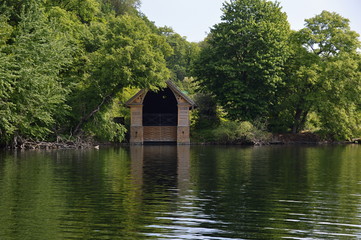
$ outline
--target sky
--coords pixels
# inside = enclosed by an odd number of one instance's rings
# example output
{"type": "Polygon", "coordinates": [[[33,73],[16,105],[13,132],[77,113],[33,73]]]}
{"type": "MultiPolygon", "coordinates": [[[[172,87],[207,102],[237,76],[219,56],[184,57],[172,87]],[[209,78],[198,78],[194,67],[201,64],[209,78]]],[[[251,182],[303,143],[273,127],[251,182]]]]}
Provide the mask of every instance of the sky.
{"type": "MultiPolygon", "coordinates": [[[[220,22],[222,4],[226,0],[141,0],[142,4],[140,10],[152,21],[159,27],[167,26],[173,28],[173,30],[182,36],[186,37],[188,41],[195,42],[202,41],[210,31],[212,26],[220,22]]],[[[283,11],[287,13],[289,21],[291,25],[291,29],[296,30],[303,28],[305,19],[311,18],[325,10],[332,12],[336,12],[342,16],[350,20],[351,29],[361,34],[361,0],[277,0],[279,1],[283,11]]]]}

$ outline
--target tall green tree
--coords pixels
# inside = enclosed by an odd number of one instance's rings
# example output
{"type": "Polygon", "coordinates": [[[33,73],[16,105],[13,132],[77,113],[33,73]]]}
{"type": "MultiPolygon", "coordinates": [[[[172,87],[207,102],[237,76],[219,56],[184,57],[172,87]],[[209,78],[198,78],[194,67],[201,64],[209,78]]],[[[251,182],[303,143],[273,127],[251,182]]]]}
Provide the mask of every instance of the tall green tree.
{"type": "Polygon", "coordinates": [[[282,82],[283,67],[289,55],[287,44],[290,30],[286,14],[282,12],[279,3],[262,0],[233,0],[224,4],[222,22],[213,26],[199,57],[195,64],[195,75],[204,87],[212,93],[227,112],[230,118],[246,120],[254,119],[268,114],[270,108],[275,100],[274,96],[279,86],[282,82]]]}
{"type": "Polygon", "coordinates": [[[275,119],[283,118],[288,120],[288,125],[295,134],[304,129],[309,113],[313,112],[316,113],[320,120],[319,126],[323,132],[332,138],[343,139],[352,137],[358,130],[359,126],[359,111],[357,110],[360,105],[360,87],[361,82],[360,71],[360,54],[356,51],[360,44],[358,38],[358,34],[350,29],[349,20],[336,13],[324,12],[312,18],[306,20],[305,28],[293,34],[292,41],[292,56],[287,63],[286,76],[286,83],[283,90],[279,95],[280,103],[280,111],[275,119]]]}
{"type": "Polygon", "coordinates": [[[0,3],[0,143],[11,143],[17,137],[28,139],[48,139],[57,136],[85,133],[85,135],[102,136],[108,139],[120,140],[124,135],[124,128],[113,122],[113,118],[120,112],[119,101],[124,98],[124,89],[147,88],[156,88],[164,85],[164,81],[171,78],[166,59],[177,49],[170,47],[166,37],[159,32],[158,28],[137,10],[140,0],[34,0],[6,0],[0,3]]]}
{"type": "Polygon", "coordinates": [[[12,134],[16,129],[13,124],[12,109],[14,105],[10,100],[11,93],[14,91],[13,76],[9,70],[10,66],[10,61],[11,57],[7,54],[8,50],[8,45],[7,43],[11,36],[13,29],[8,23],[8,19],[5,15],[1,15],[0,18],[0,144],[4,142],[10,138],[12,134]]]}
{"type": "Polygon", "coordinates": [[[73,133],[77,135],[84,125],[92,119],[99,112],[107,106],[109,106],[116,95],[126,87],[153,88],[163,86],[165,82],[169,77],[169,71],[166,66],[165,57],[169,55],[172,51],[169,45],[166,43],[165,38],[154,33],[152,31],[140,17],[129,15],[122,15],[110,19],[108,23],[107,30],[105,34],[105,44],[100,48],[88,56],[90,62],[88,71],[88,78],[78,84],[78,88],[74,91],[73,108],[73,113],[78,122],[74,129],[73,133]]]}
{"type": "Polygon", "coordinates": [[[36,139],[43,139],[53,131],[56,117],[65,113],[67,108],[65,101],[68,92],[59,76],[59,72],[63,70],[71,61],[70,54],[70,50],[67,45],[66,36],[58,31],[56,27],[57,23],[49,22],[42,8],[34,2],[28,5],[24,5],[23,9],[19,17],[20,21],[13,33],[12,43],[1,47],[0,59],[5,63],[1,64],[0,77],[1,81],[0,100],[3,104],[0,111],[0,128],[2,141],[9,142],[14,138],[21,137],[36,139]]]}
{"type": "Polygon", "coordinates": [[[172,54],[166,58],[167,63],[167,67],[171,70],[172,74],[171,79],[177,81],[183,81],[185,77],[191,77],[192,75],[191,70],[194,60],[199,53],[200,49],[197,43],[188,42],[186,38],[173,31],[174,30],[168,27],[163,27],[158,30],[160,34],[166,37],[167,42],[173,50],[172,54]]]}

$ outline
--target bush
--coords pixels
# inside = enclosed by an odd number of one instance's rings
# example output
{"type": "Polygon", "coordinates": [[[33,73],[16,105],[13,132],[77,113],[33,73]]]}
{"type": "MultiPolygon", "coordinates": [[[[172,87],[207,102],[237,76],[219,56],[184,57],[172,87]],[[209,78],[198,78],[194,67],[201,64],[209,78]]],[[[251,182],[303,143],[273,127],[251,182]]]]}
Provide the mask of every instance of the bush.
{"type": "Polygon", "coordinates": [[[246,121],[242,122],[230,121],[222,121],[219,126],[213,129],[201,130],[195,130],[193,138],[194,141],[203,142],[207,142],[223,144],[257,144],[257,145],[266,143],[270,138],[270,134],[265,131],[264,124],[257,123],[253,124],[246,121]]]}
{"type": "Polygon", "coordinates": [[[218,112],[218,108],[217,104],[215,100],[211,95],[202,93],[198,93],[195,97],[194,96],[197,107],[197,108],[194,114],[194,124],[195,128],[200,129],[206,129],[213,128],[218,126],[220,122],[220,120],[218,112]]]}

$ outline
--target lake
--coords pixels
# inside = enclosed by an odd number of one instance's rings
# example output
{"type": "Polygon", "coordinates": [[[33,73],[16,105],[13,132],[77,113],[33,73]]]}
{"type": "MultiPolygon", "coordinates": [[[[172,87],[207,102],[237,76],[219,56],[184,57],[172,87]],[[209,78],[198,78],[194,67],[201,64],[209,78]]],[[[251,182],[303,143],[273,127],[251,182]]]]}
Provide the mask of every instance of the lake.
{"type": "Polygon", "coordinates": [[[333,145],[329,146],[271,146],[253,147],[227,146],[152,146],[106,147],[100,149],[78,150],[0,152],[0,240],[97,239],[278,239],[361,239],[361,145],[333,145]]]}

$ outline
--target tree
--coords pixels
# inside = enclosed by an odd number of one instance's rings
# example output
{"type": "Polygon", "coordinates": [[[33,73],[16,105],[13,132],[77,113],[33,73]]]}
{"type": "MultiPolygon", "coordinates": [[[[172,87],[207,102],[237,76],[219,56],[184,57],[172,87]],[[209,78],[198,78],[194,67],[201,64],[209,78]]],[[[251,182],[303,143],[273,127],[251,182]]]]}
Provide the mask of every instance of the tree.
{"type": "Polygon", "coordinates": [[[344,54],[340,54],[336,57],[330,59],[323,64],[319,79],[318,94],[313,94],[314,104],[313,110],[316,112],[320,119],[320,127],[323,134],[330,138],[340,140],[350,139],[361,134],[360,110],[359,106],[361,106],[361,73],[360,69],[361,63],[361,56],[357,53],[344,54]]]}
{"type": "Polygon", "coordinates": [[[360,104],[361,91],[360,86],[361,82],[360,67],[360,54],[356,51],[360,44],[358,38],[358,34],[350,29],[349,20],[336,13],[324,12],[310,19],[306,19],[306,27],[298,32],[294,33],[292,39],[293,53],[287,64],[285,85],[279,96],[281,100],[279,106],[280,110],[275,118],[286,115],[293,132],[296,133],[303,129],[309,113],[316,112],[320,120],[320,128],[328,137],[340,139],[346,139],[351,137],[358,131],[359,125],[358,121],[360,112],[357,109],[360,104]]]}
{"type": "Polygon", "coordinates": [[[214,26],[206,41],[198,59],[195,64],[195,74],[202,86],[214,94],[217,100],[224,108],[231,119],[250,120],[267,115],[275,99],[275,94],[282,81],[283,67],[289,55],[287,44],[289,33],[289,25],[286,14],[282,12],[278,3],[262,0],[233,0],[224,4],[222,22],[214,26]]]}
{"type": "Polygon", "coordinates": [[[52,132],[55,122],[55,118],[66,113],[67,106],[65,104],[66,97],[68,92],[63,83],[59,77],[59,72],[71,61],[70,56],[70,50],[67,45],[66,36],[58,32],[55,23],[49,22],[43,10],[35,3],[30,3],[29,5],[25,5],[19,17],[20,21],[16,29],[12,33],[14,37],[11,44],[1,46],[0,59],[4,64],[1,64],[0,77],[2,83],[0,91],[0,102],[3,102],[0,112],[0,120],[1,141],[9,142],[12,138],[21,137],[37,139],[42,139],[52,132]]]}
{"type": "Polygon", "coordinates": [[[73,93],[73,100],[71,105],[73,106],[73,115],[78,122],[73,131],[74,134],[78,134],[84,125],[92,119],[95,114],[111,104],[114,97],[126,87],[149,88],[153,88],[164,86],[165,80],[169,79],[169,72],[166,66],[165,57],[171,54],[171,49],[164,38],[152,32],[142,19],[136,16],[126,15],[114,17],[109,20],[105,36],[105,44],[100,48],[88,56],[90,63],[87,70],[88,74],[88,78],[78,84],[77,88],[73,93]]]}
{"type": "Polygon", "coordinates": [[[217,107],[217,103],[211,95],[203,93],[198,93],[194,96],[197,106],[197,108],[195,113],[196,115],[196,119],[195,128],[200,129],[209,129],[217,127],[220,123],[220,118],[217,107]]]}
{"type": "Polygon", "coordinates": [[[160,34],[166,37],[167,42],[173,50],[173,54],[166,58],[167,63],[167,67],[171,70],[172,74],[171,79],[178,81],[183,81],[185,77],[191,77],[191,68],[194,60],[196,56],[200,50],[197,43],[188,42],[185,37],[182,37],[178,34],[174,32],[171,28],[167,27],[163,27],[159,29],[160,34]]]}
{"type": "Polygon", "coordinates": [[[324,58],[331,57],[335,57],[343,53],[354,53],[360,45],[358,38],[359,34],[351,30],[349,24],[349,20],[336,13],[332,13],[327,11],[323,11],[322,13],[312,18],[306,20],[306,27],[300,30],[300,39],[303,46],[310,52],[324,58]]]}
{"type": "Polygon", "coordinates": [[[7,140],[15,130],[13,123],[12,112],[13,104],[9,100],[10,96],[14,89],[12,80],[13,78],[12,73],[7,70],[10,68],[10,56],[6,53],[8,47],[7,42],[11,37],[12,31],[13,33],[13,28],[7,23],[8,19],[4,14],[0,18],[0,137],[0,143],[1,143],[7,140]]]}
{"type": "Polygon", "coordinates": [[[121,15],[126,13],[130,13],[137,12],[134,10],[140,6],[140,0],[102,0],[105,6],[113,10],[117,15],[121,15]]]}
{"type": "Polygon", "coordinates": [[[290,52],[290,56],[285,65],[284,84],[278,90],[276,95],[277,101],[269,117],[270,130],[277,132],[286,132],[291,130],[293,133],[297,133],[302,130],[306,123],[308,114],[311,110],[312,105],[312,101],[306,101],[306,98],[314,91],[315,85],[319,76],[320,68],[318,58],[307,50],[300,44],[299,33],[293,31],[289,39],[290,52]]]}
{"type": "MultiPolygon", "coordinates": [[[[71,108],[71,115],[61,125],[61,131],[75,135],[82,133],[89,135],[98,135],[107,136],[110,140],[122,135],[125,129],[114,123],[110,113],[115,114],[112,108],[117,105],[113,102],[119,98],[124,88],[129,87],[148,87],[152,88],[160,85],[169,75],[164,58],[172,52],[164,37],[159,36],[158,32],[150,27],[150,23],[145,21],[143,16],[139,17],[132,13],[139,1],[131,0],[106,0],[98,1],[101,4],[92,4],[93,8],[89,8],[88,21],[84,21],[84,14],[79,14],[79,8],[69,8],[76,0],[62,1],[58,4],[56,0],[50,0],[53,2],[49,9],[49,16],[57,20],[60,24],[62,31],[68,32],[73,49],[73,63],[66,71],[61,73],[63,78],[68,84],[70,91],[67,103],[71,108]],[[114,132],[121,132],[121,135],[114,136],[114,132]]],[[[97,1],[87,0],[86,5],[97,1]]]]}
{"type": "Polygon", "coordinates": [[[89,23],[97,17],[100,13],[100,5],[97,0],[47,0],[46,5],[55,7],[56,6],[61,8],[61,9],[75,13],[79,20],[84,23],[89,23]]]}
{"type": "Polygon", "coordinates": [[[114,123],[113,118],[120,110],[119,101],[124,98],[124,89],[148,88],[155,89],[164,85],[164,81],[170,77],[165,58],[172,54],[172,49],[166,41],[165,37],[160,35],[158,28],[137,11],[139,0],[22,0],[5,0],[0,5],[0,85],[0,144],[9,144],[18,137],[35,140],[42,139],[53,140],[55,136],[66,136],[83,133],[88,136],[100,135],[108,139],[121,140],[124,136],[124,127],[114,123]]]}

